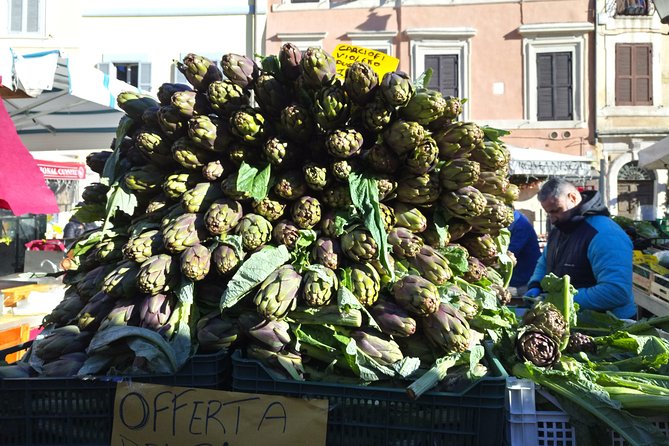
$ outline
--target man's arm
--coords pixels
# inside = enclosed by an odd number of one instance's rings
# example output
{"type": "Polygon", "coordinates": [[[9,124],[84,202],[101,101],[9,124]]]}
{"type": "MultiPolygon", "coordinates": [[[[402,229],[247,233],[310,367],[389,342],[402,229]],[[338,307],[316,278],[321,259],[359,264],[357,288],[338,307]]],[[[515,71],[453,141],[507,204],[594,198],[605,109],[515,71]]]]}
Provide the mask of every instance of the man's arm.
{"type": "Polygon", "coordinates": [[[591,242],[587,253],[597,285],[592,287],[579,289],[574,300],[584,309],[589,309],[601,311],[612,311],[633,303],[632,284],[632,245],[631,241],[624,232],[616,230],[609,225],[603,225],[597,228],[599,232],[591,242]]]}
{"type": "Polygon", "coordinates": [[[538,260],[533,273],[528,282],[528,288],[539,288],[541,287],[540,283],[546,274],[546,254],[548,246],[546,246],[538,260]]]}

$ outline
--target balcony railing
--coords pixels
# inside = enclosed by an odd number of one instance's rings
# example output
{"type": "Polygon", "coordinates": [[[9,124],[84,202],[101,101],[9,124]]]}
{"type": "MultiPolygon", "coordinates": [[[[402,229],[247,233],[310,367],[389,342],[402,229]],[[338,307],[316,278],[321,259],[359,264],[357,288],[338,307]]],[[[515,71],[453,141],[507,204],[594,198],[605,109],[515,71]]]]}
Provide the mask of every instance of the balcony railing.
{"type": "Polygon", "coordinates": [[[652,14],[654,6],[652,1],[646,0],[615,0],[611,6],[615,6],[615,16],[647,16],[652,14]]]}

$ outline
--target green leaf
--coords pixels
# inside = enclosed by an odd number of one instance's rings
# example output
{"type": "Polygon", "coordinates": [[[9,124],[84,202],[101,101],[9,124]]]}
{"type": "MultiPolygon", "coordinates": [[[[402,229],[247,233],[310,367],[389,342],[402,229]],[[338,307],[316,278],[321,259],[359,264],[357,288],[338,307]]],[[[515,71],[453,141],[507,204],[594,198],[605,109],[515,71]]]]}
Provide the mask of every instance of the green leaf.
{"type": "Polygon", "coordinates": [[[500,129],[495,128],[487,126],[483,126],[482,129],[486,138],[493,141],[498,141],[501,136],[504,136],[510,134],[510,132],[506,130],[500,129]]]}
{"type": "Polygon", "coordinates": [[[227,245],[233,248],[235,254],[239,259],[243,259],[245,255],[243,248],[243,243],[241,235],[227,234],[219,239],[220,243],[227,245]]]}
{"type": "Polygon", "coordinates": [[[259,251],[251,255],[241,266],[229,281],[228,284],[221,297],[220,306],[221,310],[233,306],[254,288],[267,278],[271,273],[290,259],[290,254],[284,244],[277,247],[267,245],[259,251]]]}
{"type": "MultiPolygon", "coordinates": [[[[92,249],[103,239],[105,234],[101,231],[97,231],[90,234],[87,238],[80,240],[76,242],[72,249],[72,253],[74,257],[82,256],[88,252],[92,249]]],[[[115,233],[111,232],[107,236],[112,237],[116,235],[115,233]]]]}
{"type": "Polygon", "coordinates": [[[448,233],[448,228],[447,221],[450,219],[446,212],[441,206],[436,206],[433,219],[434,227],[438,237],[438,242],[440,247],[445,247],[448,243],[450,237],[448,233]]]}
{"type": "Polygon", "coordinates": [[[242,162],[237,175],[236,182],[236,189],[240,191],[249,192],[250,196],[256,200],[262,200],[267,196],[271,174],[271,165],[269,164],[261,171],[245,162],[242,162]]]}
{"type": "Polygon", "coordinates": [[[337,301],[341,312],[346,312],[353,308],[361,311],[368,317],[368,325],[376,330],[381,331],[380,327],[371,314],[359,301],[356,296],[352,293],[351,289],[350,269],[346,268],[342,275],[342,279],[339,287],[337,291],[337,301]]]}
{"type": "Polygon", "coordinates": [[[314,230],[308,229],[300,229],[298,232],[298,238],[295,243],[295,247],[290,254],[292,258],[291,263],[295,268],[298,273],[302,273],[311,263],[311,246],[316,240],[318,236],[314,230]]]}
{"type": "Polygon", "coordinates": [[[182,279],[179,285],[175,291],[175,294],[179,301],[183,303],[193,303],[194,295],[194,282],[186,279],[182,277],[182,279]]]}
{"type": "Polygon", "coordinates": [[[122,143],[129,131],[136,122],[127,115],[123,115],[116,130],[116,135],[114,143],[114,149],[112,155],[107,160],[104,167],[100,182],[106,185],[110,186],[118,181],[123,174],[119,169],[119,165],[121,148],[122,143]]]}
{"type": "Polygon", "coordinates": [[[432,68],[429,68],[424,72],[414,81],[414,85],[416,90],[422,89],[426,89],[432,77],[433,73],[433,72],[432,68]]]}
{"type": "Polygon", "coordinates": [[[126,187],[125,182],[121,181],[111,186],[107,194],[106,217],[103,227],[103,231],[107,231],[111,227],[111,223],[110,219],[119,211],[127,213],[129,215],[133,215],[138,202],[135,194],[126,187]]]}
{"type": "Polygon", "coordinates": [[[388,258],[389,252],[389,247],[379,204],[379,200],[377,182],[375,178],[365,176],[356,172],[352,172],[349,176],[349,188],[352,201],[355,208],[362,217],[365,226],[379,246],[378,254],[382,265],[391,275],[391,280],[394,280],[394,270],[390,265],[388,258]]]}
{"type": "Polygon", "coordinates": [[[83,223],[88,223],[101,221],[105,219],[106,211],[104,204],[92,203],[84,203],[83,205],[78,207],[75,212],[74,215],[76,219],[83,223]]]}
{"type": "Polygon", "coordinates": [[[573,285],[569,284],[568,290],[564,290],[563,277],[557,277],[554,273],[550,273],[541,280],[542,290],[546,293],[545,296],[544,301],[552,304],[564,315],[568,315],[568,322],[570,327],[577,326],[576,305],[573,299],[577,292],[573,285]],[[567,300],[570,307],[569,310],[565,309],[565,303],[564,294],[566,291],[570,296],[567,300]]]}
{"type": "Polygon", "coordinates": [[[445,256],[451,269],[457,275],[461,275],[468,271],[469,267],[468,258],[468,251],[460,245],[454,244],[453,245],[449,245],[438,251],[445,256]]]}
{"type": "Polygon", "coordinates": [[[483,309],[490,309],[495,310],[499,308],[497,297],[492,291],[477,285],[472,284],[462,279],[455,277],[455,283],[471,297],[478,300],[480,302],[483,309]]]}

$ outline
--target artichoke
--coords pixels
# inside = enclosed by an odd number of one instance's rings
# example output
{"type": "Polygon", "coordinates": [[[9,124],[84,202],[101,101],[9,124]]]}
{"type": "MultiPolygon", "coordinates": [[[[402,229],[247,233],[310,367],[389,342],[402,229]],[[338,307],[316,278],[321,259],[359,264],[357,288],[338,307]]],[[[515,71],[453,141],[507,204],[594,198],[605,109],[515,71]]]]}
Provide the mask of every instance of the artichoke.
{"type": "Polygon", "coordinates": [[[393,206],[395,217],[395,226],[396,226],[408,229],[414,233],[421,233],[427,229],[427,219],[423,213],[417,207],[407,204],[399,202],[395,202],[393,206]]]}
{"type": "Polygon", "coordinates": [[[162,294],[156,294],[144,297],[139,306],[139,319],[138,326],[159,332],[167,325],[173,310],[175,303],[174,299],[170,295],[162,294]]]}
{"type": "Polygon", "coordinates": [[[212,202],[204,216],[204,224],[208,232],[213,235],[222,235],[231,232],[238,224],[243,214],[240,202],[225,198],[221,198],[212,202]]]}
{"type": "Polygon", "coordinates": [[[199,344],[197,348],[203,352],[218,352],[227,350],[239,337],[239,327],[234,319],[224,314],[216,313],[212,313],[201,318],[198,322],[196,328],[196,334],[199,344]]]}
{"type": "Polygon", "coordinates": [[[261,200],[255,200],[252,202],[252,206],[255,213],[262,216],[271,222],[275,221],[281,218],[284,214],[285,209],[286,205],[279,201],[273,199],[269,197],[266,197],[261,200]]]}
{"type": "Polygon", "coordinates": [[[577,353],[584,352],[594,354],[597,352],[597,346],[596,342],[593,337],[584,334],[579,332],[572,332],[569,337],[568,344],[565,351],[572,354],[577,353]]]}
{"type": "Polygon", "coordinates": [[[243,90],[243,88],[229,80],[213,81],[208,87],[207,94],[210,105],[215,114],[223,118],[227,118],[235,110],[249,104],[249,94],[243,90]]]}
{"type": "Polygon", "coordinates": [[[186,191],[181,197],[181,204],[186,213],[202,213],[208,210],[214,201],[222,197],[223,193],[219,186],[209,182],[197,183],[193,188],[186,191]]]}
{"type": "Polygon", "coordinates": [[[215,160],[209,162],[202,167],[202,176],[208,181],[215,181],[221,178],[225,174],[229,173],[230,167],[226,165],[219,160],[215,160]]]}
{"type": "Polygon", "coordinates": [[[232,113],[229,119],[229,124],[231,133],[238,137],[241,141],[251,144],[258,144],[264,141],[265,131],[265,118],[257,108],[246,106],[238,109],[232,113]]]}
{"type": "Polygon", "coordinates": [[[216,269],[221,275],[226,276],[235,271],[242,261],[237,254],[234,248],[228,245],[222,244],[214,249],[211,255],[211,261],[213,262],[216,269]]]}
{"type": "Polygon", "coordinates": [[[149,165],[138,167],[134,167],[127,172],[124,177],[124,181],[126,186],[137,193],[142,193],[151,192],[162,185],[164,174],[155,166],[149,165]]]}
{"type": "Polygon", "coordinates": [[[407,176],[400,179],[396,188],[397,200],[404,203],[419,205],[427,205],[435,202],[439,197],[440,188],[437,176],[433,173],[416,176],[407,176]]]}
{"type": "Polygon", "coordinates": [[[312,248],[312,257],[316,263],[320,264],[330,269],[335,270],[340,266],[341,252],[338,240],[337,238],[321,237],[317,239],[312,248]]]}
{"type": "Polygon", "coordinates": [[[275,243],[285,245],[290,250],[295,249],[295,244],[300,235],[299,228],[292,222],[288,220],[280,220],[275,226],[272,231],[272,238],[275,243]]]}
{"type": "Polygon", "coordinates": [[[397,171],[400,165],[400,160],[395,153],[388,148],[384,143],[377,143],[363,153],[362,157],[366,164],[374,171],[378,173],[382,173],[391,174],[397,171]]]}
{"type": "Polygon", "coordinates": [[[140,269],[138,264],[132,261],[122,261],[112,270],[106,275],[102,283],[102,291],[108,294],[113,298],[130,297],[137,293],[137,281],[139,270],[140,269]]]}
{"type": "Polygon", "coordinates": [[[415,257],[420,251],[424,244],[421,238],[405,228],[397,227],[389,231],[388,236],[388,242],[391,246],[394,254],[400,258],[408,258],[415,257]]]}
{"type": "Polygon", "coordinates": [[[414,95],[415,91],[413,84],[408,74],[402,71],[396,71],[394,72],[389,72],[384,75],[379,86],[380,92],[385,100],[390,106],[397,107],[402,107],[406,106],[414,95]]]}
{"type": "Polygon", "coordinates": [[[191,141],[199,148],[210,151],[216,151],[221,152],[227,149],[233,139],[232,135],[228,131],[223,121],[207,116],[196,116],[188,120],[187,134],[191,141]]]}
{"type": "Polygon", "coordinates": [[[251,59],[244,55],[230,53],[222,56],[221,63],[221,68],[226,78],[236,85],[243,89],[251,88],[260,71],[258,65],[251,59]]]}
{"type": "Polygon", "coordinates": [[[381,329],[382,332],[390,336],[405,337],[413,335],[416,331],[416,320],[410,316],[403,308],[389,301],[384,300],[380,300],[368,310],[381,329]]]}
{"type": "Polygon", "coordinates": [[[408,259],[410,264],[419,272],[421,276],[438,286],[445,284],[453,275],[446,258],[429,245],[424,245],[416,256],[408,259]]]}
{"type": "Polygon", "coordinates": [[[463,314],[457,309],[449,304],[441,303],[437,311],[428,315],[422,319],[422,326],[423,332],[430,343],[436,348],[446,353],[459,352],[463,352],[469,349],[472,340],[470,327],[463,314]]]}
{"type": "Polygon", "coordinates": [[[447,127],[432,134],[440,150],[440,158],[446,161],[457,158],[461,158],[465,157],[477,147],[483,141],[484,135],[482,130],[477,124],[469,122],[454,122],[447,127]]]}
{"type": "Polygon", "coordinates": [[[270,320],[281,319],[286,316],[288,312],[296,308],[297,300],[297,296],[302,278],[294,269],[291,265],[283,265],[270,274],[261,284],[257,293],[254,299],[254,303],[257,307],[258,314],[264,318],[270,320]]]}
{"type": "Polygon", "coordinates": [[[430,136],[422,138],[424,139],[414,148],[408,152],[405,161],[405,166],[408,172],[417,175],[425,174],[431,171],[436,167],[439,160],[439,149],[433,139],[430,136]]]}
{"type": "Polygon", "coordinates": [[[281,173],[278,177],[277,182],[273,188],[273,190],[278,196],[287,200],[294,200],[305,194],[307,186],[304,178],[298,170],[291,170],[281,173]]]}
{"type": "Polygon", "coordinates": [[[479,216],[486,210],[487,202],[486,198],[479,190],[472,186],[466,186],[454,191],[446,191],[441,194],[440,199],[440,204],[454,216],[470,221],[471,218],[479,216]]]}
{"type": "Polygon", "coordinates": [[[449,191],[456,190],[466,186],[470,186],[475,185],[478,181],[481,173],[479,164],[475,161],[464,158],[457,158],[446,162],[441,168],[439,174],[440,183],[443,189],[449,191]]]}
{"type": "Polygon", "coordinates": [[[162,185],[162,189],[166,196],[172,199],[178,199],[188,190],[195,186],[201,179],[200,175],[194,172],[178,172],[167,176],[167,177],[162,185]]]}
{"type": "Polygon", "coordinates": [[[348,258],[355,262],[368,262],[377,257],[379,250],[378,244],[374,239],[369,231],[360,228],[356,228],[346,233],[341,236],[341,250],[348,258]]]}
{"type": "Polygon", "coordinates": [[[302,53],[297,46],[292,43],[284,43],[280,49],[278,55],[281,71],[285,78],[291,81],[295,81],[299,77],[301,69],[300,65],[302,57],[302,53]]]}
{"type": "Polygon", "coordinates": [[[440,302],[440,295],[438,289],[434,284],[420,276],[416,275],[406,275],[397,281],[393,286],[393,294],[397,303],[403,308],[414,315],[423,316],[434,313],[439,308],[440,302]]]}
{"type": "Polygon", "coordinates": [[[325,144],[328,153],[333,156],[339,158],[349,158],[359,153],[362,147],[363,141],[363,136],[356,130],[352,128],[346,128],[344,129],[336,129],[328,133],[326,137],[325,144]]]}
{"type": "Polygon", "coordinates": [[[167,251],[174,253],[178,253],[183,251],[187,248],[200,243],[206,237],[202,215],[194,213],[184,213],[168,221],[162,229],[163,239],[163,243],[167,251]]]}
{"type": "Polygon", "coordinates": [[[183,137],[175,140],[171,147],[173,158],[179,165],[188,170],[201,170],[204,165],[213,160],[213,153],[210,151],[201,149],[187,137],[183,137]]]}
{"type": "Polygon", "coordinates": [[[523,315],[522,324],[526,326],[531,325],[540,330],[560,340],[567,334],[568,324],[561,312],[552,304],[547,302],[539,302],[531,309],[523,315]]]}
{"type": "Polygon", "coordinates": [[[410,121],[415,121],[424,126],[426,126],[437,119],[443,114],[447,104],[441,93],[435,90],[428,90],[424,89],[419,91],[410,99],[408,103],[401,111],[403,117],[410,121]]]}
{"type": "Polygon", "coordinates": [[[352,101],[359,105],[364,105],[371,99],[379,83],[378,75],[367,63],[355,62],[346,70],[343,86],[352,101]]]}
{"type": "Polygon", "coordinates": [[[251,313],[243,313],[239,318],[239,324],[244,332],[250,340],[273,352],[278,352],[284,349],[291,341],[289,324],[285,321],[281,320],[265,320],[251,313]]]}
{"type": "Polygon", "coordinates": [[[355,340],[358,349],[368,356],[374,359],[375,361],[384,366],[389,366],[403,359],[404,356],[399,346],[396,342],[385,336],[371,330],[361,330],[351,332],[350,337],[355,340]]]}
{"type": "Polygon", "coordinates": [[[391,148],[398,156],[404,156],[419,145],[425,136],[425,131],[424,127],[414,121],[408,121],[400,119],[395,119],[383,132],[383,140],[387,146],[391,148]]]}
{"type": "Polygon", "coordinates": [[[315,198],[307,196],[302,196],[292,203],[291,214],[292,219],[300,228],[309,229],[316,225],[321,220],[321,206],[319,201],[315,198]]]}
{"type": "Polygon", "coordinates": [[[506,168],[508,166],[510,159],[510,153],[506,147],[503,144],[496,141],[490,141],[486,140],[483,144],[478,144],[475,149],[469,154],[469,158],[477,162],[481,165],[481,169],[485,171],[494,171],[506,168]]]}
{"type": "Polygon", "coordinates": [[[279,118],[282,109],[290,103],[291,99],[291,92],[287,86],[273,75],[269,73],[264,72],[257,77],[253,87],[254,97],[263,113],[270,117],[279,118]]]}
{"type": "Polygon", "coordinates": [[[244,248],[249,251],[255,250],[269,241],[272,235],[272,225],[267,219],[257,214],[250,213],[243,216],[240,220],[235,230],[236,234],[241,236],[244,248]]]}
{"type": "Polygon", "coordinates": [[[205,245],[197,244],[188,248],[182,252],[180,260],[180,268],[183,275],[187,278],[193,281],[198,281],[203,279],[209,273],[211,260],[211,254],[209,250],[205,245]]]}
{"type": "Polygon", "coordinates": [[[308,270],[304,275],[302,289],[302,298],[306,305],[313,307],[317,307],[327,305],[331,302],[332,298],[338,287],[338,280],[336,275],[332,269],[327,268],[323,268],[317,271],[313,270],[308,270]]]}
{"type": "Polygon", "coordinates": [[[281,112],[280,117],[280,129],[289,139],[297,143],[306,143],[312,135],[314,130],[314,124],[313,119],[308,110],[301,106],[296,104],[285,107],[281,112]]]}
{"type": "Polygon", "coordinates": [[[309,88],[316,89],[329,84],[333,81],[336,75],[336,64],[335,60],[329,53],[318,47],[309,47],[303,54],[300,63],[300,72],[305,85],[309,88]]]}
{"type": "Polygon", "coordinates": [[[222,80],[222,75],[216,64],[207,58],[193,53],[189,53],[184,57],[182,62],[177,62],[176,65],[179,70],[197,91],[206,91],[208,87],[212,82],[222,80]]]}
{"type": "Polygon", "coordinates": [[[378,300],[380,288],[380,276],[374,267],[368,263],[352,264],[350,271],[352,292],[363,306],[370,307],[378,300]]]}
{"type": "Polygon", "coordinates": [[[558,340],[554,337],[533,326],[529,325],[522,328],[517,335],[516,344],[516,353],[520,360],[525,361],[529,361],[539,367],[550,367],[560,360],[560,346],[558,340]]]}
{"type": "Polygon", "coordinates": [[[312,162],[304,165],[302,169],[306,183],[309,188],[317,191],[321,191],[328,183],[329,177],[327,168],[312,162]]]}
{"type": "Polygon", "coordinates": [[[188,85],[184,84],[176,83],[163,83],[158,89],[157,93],[157,97],[161,105],[171,105],[171,99],[173,94],[179,91],[192,91],[192,87],[188,85]]]}
{"type": "Polygon", "coordinates": [[[388,105],[380,94],[376,94],[372,100],[361,108],[359,117],[362,128],[367,131],[378,134],[382,132],[388,125],[392,121],[394,113],[394,107],[388,105]]]}
{"type": "Polygon", "coordinates": [[[159,254],[151,257],[142,263],[137,278],[137,284],[141,292],[151,295],[162,293],[170,291],[177,285],[178,279],[178,264],[169,254],[159,254]]]}
{"type": "Polygon", "coordinates": [[[325,132],[343,127],[349,118],[351,105],[348,96],[343,88],[338,85],[332,85],[319,90],[313,103],[312,113],[315,122],[321,131],[325,132]]]}

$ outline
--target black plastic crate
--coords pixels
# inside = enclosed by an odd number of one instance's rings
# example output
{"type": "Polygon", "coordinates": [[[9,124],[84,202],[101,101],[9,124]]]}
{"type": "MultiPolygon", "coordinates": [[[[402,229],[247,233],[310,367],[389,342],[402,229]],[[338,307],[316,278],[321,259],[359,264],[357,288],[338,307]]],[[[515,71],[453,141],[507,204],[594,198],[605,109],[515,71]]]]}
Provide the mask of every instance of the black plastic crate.
{"type": "Polygon", "coordinates": [[[117,381],[128,381],[186,387],[207,388],[222,390],[230,390],[231,368],[230,355],[224,351],[219,353],[194,355],[175,375],[154,375],[130,377],[117,377],[103,376],[81,379],[76,377],[60,378],[48,378],[44,377],[7,379],[0,380],[0,445],[7,446],[71,446],[75,445],[96,446],[107,446],[110,442],[113,420],[113,407],[117,381]]]}
{"type": "Polygon", "coordinates": [[[273,394],[291,397],[328,399],[329,403],[327,430],[327,446],[494,446],[503,444],[504,424],[504,405],[507,373],[496,358],[487,350],[486,359],[490,374],[462,392],[428,392],[416,400],[411,400],[403,388],[382,388],[280,379],[273,378],[263,364],[256,360],[245,359],[238,350],[232,356],[232,390],[239,392],[273,394]]]}

